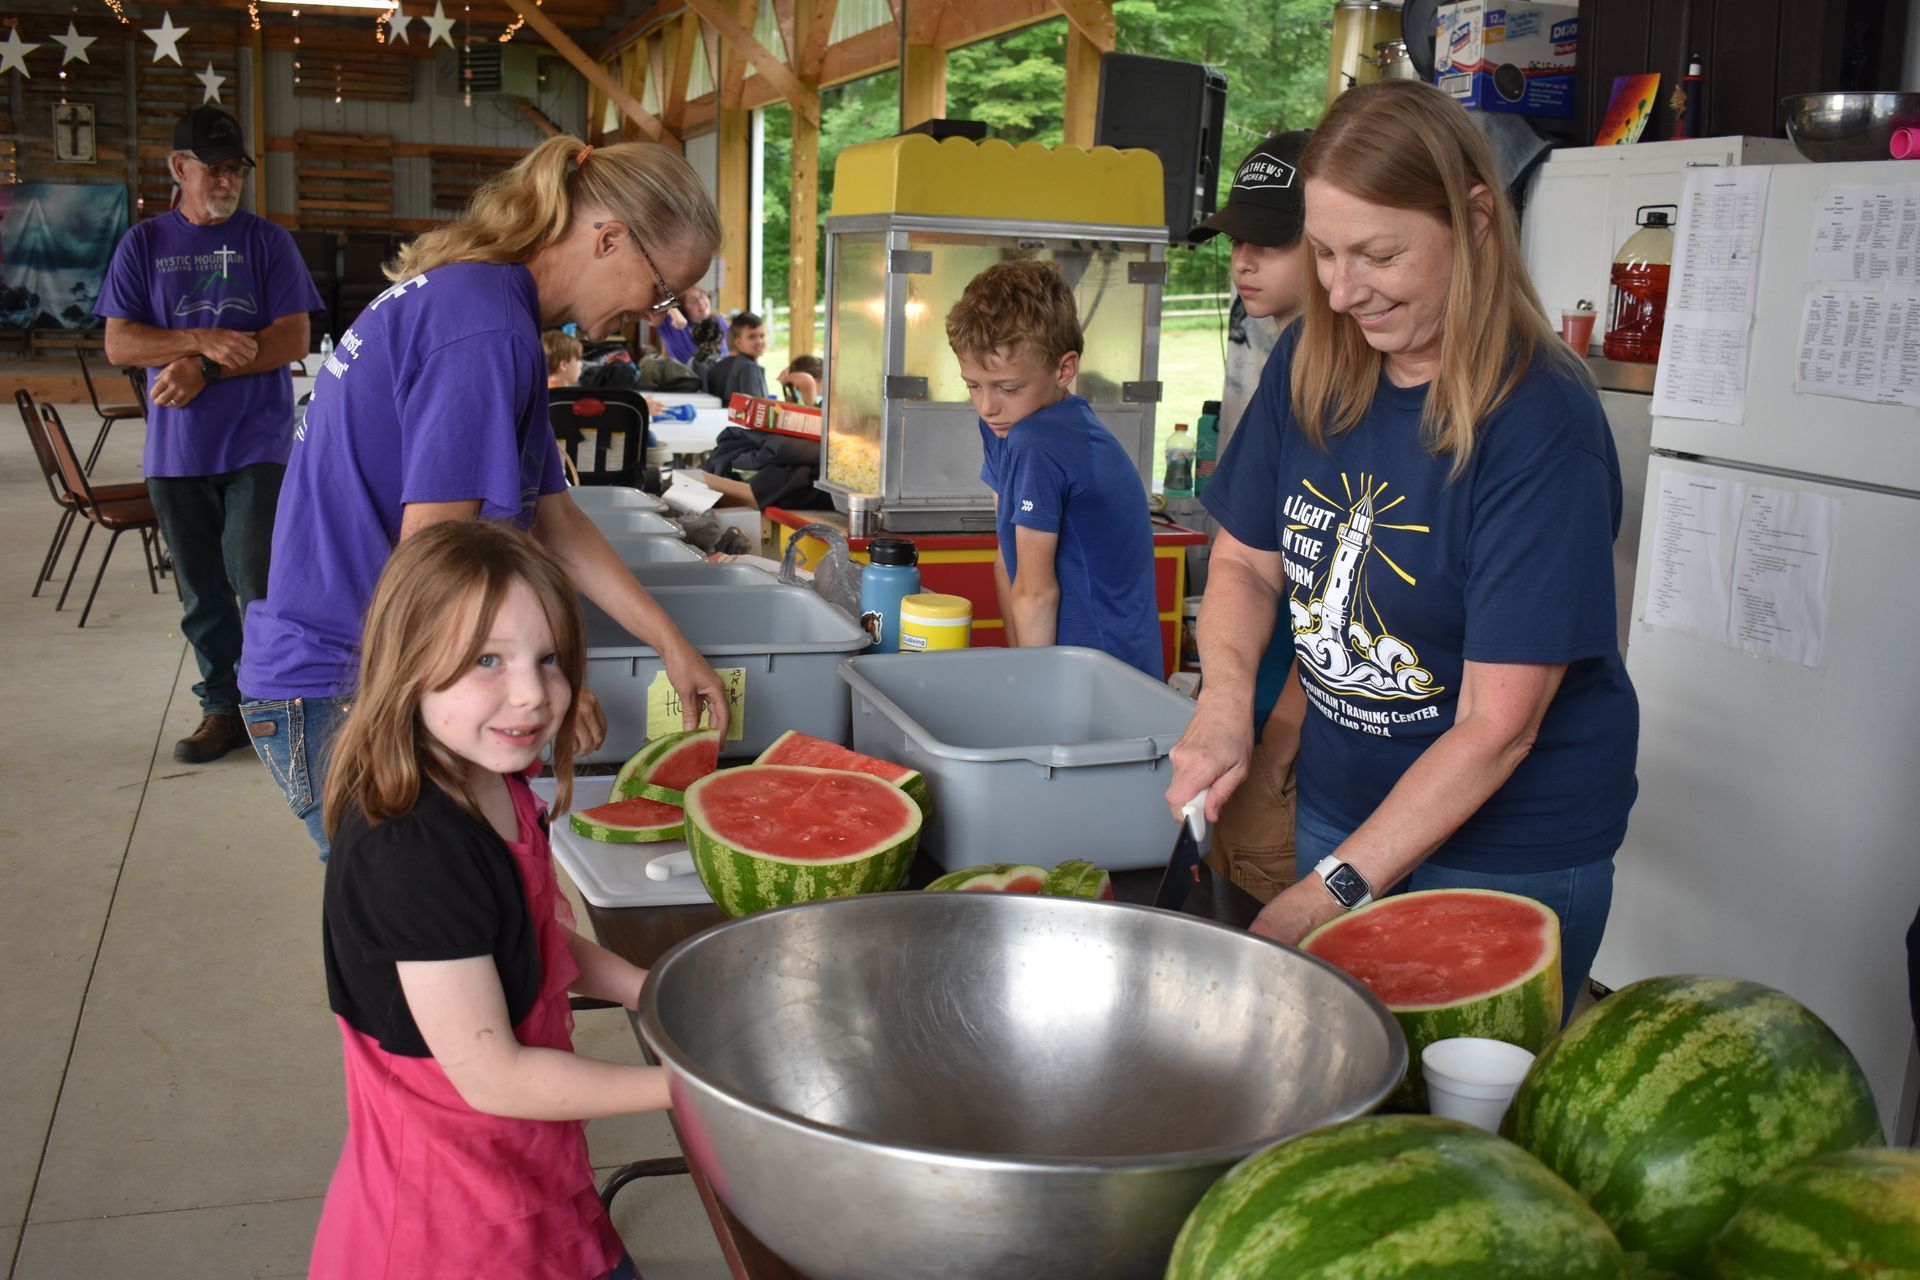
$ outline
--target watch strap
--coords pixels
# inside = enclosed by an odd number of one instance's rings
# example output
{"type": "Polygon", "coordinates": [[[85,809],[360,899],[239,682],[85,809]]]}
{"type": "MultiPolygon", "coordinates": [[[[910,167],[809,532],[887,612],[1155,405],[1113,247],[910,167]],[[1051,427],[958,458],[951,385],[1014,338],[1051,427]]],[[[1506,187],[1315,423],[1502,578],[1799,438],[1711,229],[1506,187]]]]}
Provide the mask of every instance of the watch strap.
{"type": "Polygon", "coordinates": [[[221,373],[219,364],[209,356],[201,355],[199,359],[200,368],[204,379],[209,382],[216,381],[220,377],[221,373]]]}

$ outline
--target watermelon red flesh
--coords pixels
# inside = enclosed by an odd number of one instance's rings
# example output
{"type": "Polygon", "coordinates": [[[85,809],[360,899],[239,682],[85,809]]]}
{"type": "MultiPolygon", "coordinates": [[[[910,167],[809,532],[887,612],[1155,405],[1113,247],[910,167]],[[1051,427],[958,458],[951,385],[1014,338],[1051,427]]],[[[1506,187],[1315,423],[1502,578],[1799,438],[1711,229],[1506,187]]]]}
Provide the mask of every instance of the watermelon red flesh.
{"type": "Polygon", "coordinates": [[[1565,1178],[1610,1224],[1625,1249],[1645,1256],[1652,1273],[1699,1277],[1709,1243],[1754,1189],[1780,1171],[1816,1154],[1883,1143],[1877,1109],[1863,1073],[1845,1045],[1816,1015],[1782,992],[1741,979],[1683,976],[1648,979],[1616,991],[1568,1027],[1540,1054],[1513,1099],[1501,1130],[1565,1178]]]}
{"type": "Polygon", "coordinates": [[[840,745],[794,730],[789,730],[771,743],[754,763],[761,764],[783,764],[832,769],[868,774],[888,782],[907,792],[920,807],[924,816],[931,816],[925,777],[921,773],[908,767],[860,753],[840,745]]]}
{"type": "Polygon", "coordinates": [[[1347,914],[1308,934],[1301,947],[1351,974],[1386,1004],[1399,1020],[1409,1042],[1410,1073],[1389,1105],[1424,1110],[1426,1101],[1420,1054],[1428,1043],[1457,1036],[1476,1036],[1505,1041],[1538,1053],[1559,1028],[1562,997],[1558,919],[1550,908],[1531,899],[1489,890],[1457,889],[1396,894],[1347,914]]]}
{"type": "Polygon", "coordinates": [[[1751,1194],[1709,1247],[1708,1268],[1715,1280],[1795,1280],[1823,1274],[1887,1278],[1920,1276],[1920,1150],[1887,1148],[1854,1150],[1817,1157],[1793,1166],[1751,1194]]]}
{"type": "Polygon", "coordinates": [[[997,863],[966,868],[950,872],[936,879],[926,886],[926,891],[991,892],[1036,894],[1040,893],[1047,874],[1039,865],[997,863]]]}
{"type": "Polygon", "coordinates": [[[684,826],[684,812],[678,807],[643,798],[625,798],[569,815],[569,823],[574,830],[587,838],[605,842],[650,842],[682,838],[684,826]]]}
{"type": "Polygon", "coordinates": [[[683,792],[695,781],[716,771],[718,767],[720,744],[720,736],[716,730],[702,730],[686,735],[683,741],[659,757],[642,772],[641,781],[655,786],[683,792]]]}
{"type": "Polygon", "coordinates": [[[1165,1280],[1315,1280],[1358,1276],[1431,1280],[1624,1280],[1627,1261],[1597,1214],[1538,1161],[1498,1137],[1450,1120],[1419,1116],[1372,1116],[1321,1128],[1265,1148],[1238,1164],[1210,1189],[1189,1216],[1175,1244],[1165,1280]]]}
{"type": "Polygon", "coordinates": [[[922,822],[918,806],[900,789],[867,774],[793,766],[752,765],[713,774],[694,783],[687,792],[687,832],[696,867],[713,900],[732,916],[792,903],[898,888],[912,860],[922,822]]]}

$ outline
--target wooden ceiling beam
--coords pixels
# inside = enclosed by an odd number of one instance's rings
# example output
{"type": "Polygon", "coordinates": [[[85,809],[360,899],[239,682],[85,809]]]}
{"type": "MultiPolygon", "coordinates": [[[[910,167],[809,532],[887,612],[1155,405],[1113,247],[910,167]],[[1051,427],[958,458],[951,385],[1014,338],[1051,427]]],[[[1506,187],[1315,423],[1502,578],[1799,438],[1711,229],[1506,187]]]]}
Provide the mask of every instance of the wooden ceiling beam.
{"type": "Polygon", "coordinates": [[[1110,52],[1115,48],[1116,24],[1111,0],[1054,0],[1058,8],[1081,35],[1102,52],[1110,52]]]}
{"type": "Polygon", "coordinates": [[[788,63],[797,73],[800,69],[800,58],[799,39],[796,29],[795,0],[772,0],[776,24],[781,36],[788,63]]]}
{"type": "MultiPolygon", "coordinates": [[[[713,27],[725,44],[742,54],[771,85],[779,96],[795,103],[797,109],[805,111],[811,123],[819,124],[817,101],[808,104],[808,92],[785,63],[776,58],[760,43],[751,30],[724,0],[687,0],[688,5],[713,27]]],[[[757,13],[757,0],[745,0],[754,5],[757,13]]]]}
{"type": "Polygon", "coordinates": [[[802,82],[817,85],[820,80],[831,31],[837,10],[837,0],[814,0],[807,16],[806,30],[800,34],[800,48],[795,55],[795,68],[802,82]]]}
{"type": "Polygon", "coordinates": [[[668,129],[683,134],[687,103],[687,92],[692,64],[700,36],[701,23],[697,15],[684,12],[670,30],[669,42],[672,50],[664,107],[668,129]]]}
{"type": "Polygon", "coordinates": [[[626,45],[647,35],[655,28],[664,24],[676,15],[684,12],[686,8],[685,0],[654,0],[656,1],[598,45],[593,54],[596,61],[604,61],[626,45]]]}
{"type": "Polygon", "coordinates": [[[626,117],[634,122],[653,140],[678,147],[678,139],[672,136],[661,121],[650,113],[598,63],[591,58],[546,16],[534,0],[508,0],[509,4],[526,19],[527,25],[548,41],[575,69],[616,103],[626,117]]]}

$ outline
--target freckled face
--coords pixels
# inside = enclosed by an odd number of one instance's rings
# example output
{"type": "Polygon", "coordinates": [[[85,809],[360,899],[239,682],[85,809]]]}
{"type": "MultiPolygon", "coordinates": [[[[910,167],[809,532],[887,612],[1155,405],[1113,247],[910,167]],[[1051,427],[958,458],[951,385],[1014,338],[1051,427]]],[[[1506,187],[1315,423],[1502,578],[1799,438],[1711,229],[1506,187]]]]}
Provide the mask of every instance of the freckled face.
{"type": "Polygon", "coordinates": [[[468,763],[474,773],[506,774],[526,770],[552,738],[572,698],[571,688],[557,661],[551,629],[537,597],[525,582],[515,582],[501,602],[486,642],[474,662],[450,686],[423,694],[418,712],[427,733],[468,763]]]}

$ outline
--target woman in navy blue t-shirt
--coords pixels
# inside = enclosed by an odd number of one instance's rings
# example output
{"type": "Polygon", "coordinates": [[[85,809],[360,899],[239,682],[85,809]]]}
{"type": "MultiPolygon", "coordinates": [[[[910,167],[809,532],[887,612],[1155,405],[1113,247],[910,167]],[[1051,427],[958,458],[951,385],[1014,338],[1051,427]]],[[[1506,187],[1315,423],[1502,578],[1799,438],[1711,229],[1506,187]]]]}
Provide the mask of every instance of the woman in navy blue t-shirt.
{"type": "Polygon", "coordinates": [[[1457,105],[1429,85],[1394,81],[1349,91],[1336,101],[1302,157],[1311,271],[1305,317],[1284,335],[1204,501],[1225,530],[1213,550],[1199,633],[1206,682],[1193,723],[1174,752],[1173,805],[1211,786],[1211,811],[1246,777],[1254,674],[1277,614],[1290,622],[1297,661],[1275,717],[1295,730],[1267,750],[1298,755],[1298,882],[1263,910],[1253,928],[1287,943],[1389,888],[1490,887],[1548,903],[1562,919],[1566,1008],[1586,978],[1611,904],[1612,864],[1636,790],[1637,705],[1617,645],[1611,546],[1622,514],[1619,466],[1602,408],[1581,363],[1551,330],[1521,264],[1514,218],[1483,138],[1457,105]]]}

